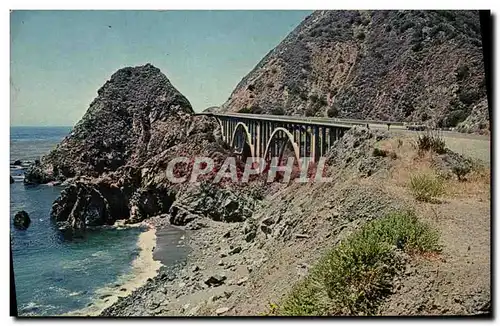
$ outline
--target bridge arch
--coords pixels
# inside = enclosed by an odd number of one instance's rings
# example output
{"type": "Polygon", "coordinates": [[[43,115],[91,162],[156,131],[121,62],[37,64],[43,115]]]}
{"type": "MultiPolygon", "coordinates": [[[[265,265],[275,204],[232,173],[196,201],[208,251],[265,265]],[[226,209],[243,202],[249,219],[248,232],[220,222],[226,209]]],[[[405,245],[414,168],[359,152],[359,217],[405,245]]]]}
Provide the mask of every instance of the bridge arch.
{"type": "MultiPolygon", "coordinates": [[[[300,153],[299,148],[291,132],[286,129],[282,127],[277,127],[271,134],[265,148],[264,157],[262,158],[266,159],[268,154],[269,154],[270,147],[275,138],[275,135],[279,133],[280,131],[284,132],[288,139],[291,143],[292,144],[295,155],[296,163],[300,165],[300,153]]],[[[279,156],[281,159],[281,157],[286,146],[287,142],[285,142],[279,150],[279,156]]]]}
{"type": "Polygon", "coordinates": [[[222,121],[217,117],[215,117],[215,119],[219,125],[221,132],[221,136],[223,141],[228,141],[224,138],[226,138],[225,133],[224,127],[222,121]]]}
{"type": "Polygon", "coordinates": [[[250,149],[250,153],[252,158],[255,157],[254,146],[251,142],[252,138],[247,125],[246,124],[242,122],[238,122],[234,130],[231,138],[230,147],[234,148],[236,138],[238,131],[242,130],[243,133],[245,137],[246,145],[247,143],[250,149]]]}

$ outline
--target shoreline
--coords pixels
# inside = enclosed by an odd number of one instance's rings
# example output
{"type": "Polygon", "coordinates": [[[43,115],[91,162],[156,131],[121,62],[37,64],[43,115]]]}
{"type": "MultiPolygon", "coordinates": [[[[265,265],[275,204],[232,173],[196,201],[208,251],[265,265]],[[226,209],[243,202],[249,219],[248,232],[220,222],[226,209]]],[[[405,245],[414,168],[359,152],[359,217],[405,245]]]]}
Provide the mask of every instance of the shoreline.
{"type": "Polygon", "coordinates": [[[95,317],[100,315],[104,310],[117,302],[120,297],[127,297],[135,290],[146,284],[147,280],[156,276],[163,264],[153,258],[153,253],[156,246],[157,238],[156,234],[157,228],[151,224],[144,221],[137,224],[131,225],[123,225],[119,222],[114,225],[118,228],[129,227],[142,227],[146,226],[148,229],[140,234],[136,243],[140,249],[138,256],[132,261],[132,268],[129,273],[119,276],[117,280],[110,285],[100,288],[95,291],[95,298],[89,306],[81,309],[70,311],[60,316],[83,316],[95,317]]]}

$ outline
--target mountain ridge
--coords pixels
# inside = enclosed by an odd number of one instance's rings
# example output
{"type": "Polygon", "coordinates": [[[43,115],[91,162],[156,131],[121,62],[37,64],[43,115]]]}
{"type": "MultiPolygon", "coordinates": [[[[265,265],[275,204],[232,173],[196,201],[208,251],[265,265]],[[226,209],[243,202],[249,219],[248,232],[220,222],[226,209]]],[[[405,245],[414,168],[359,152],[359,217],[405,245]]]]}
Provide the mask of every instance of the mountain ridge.
{"type": "Polygon", "coordinates": [[[485,132],[489,127],[479,14],[475,11],[316,11],[299,24],[278,46],[273,49],[238,83],[228,100],[219,108],[217,112],[231,112],[318,116],[415,122],[424,122],[436,127],[454,127],[463,132],[485,132]]]}

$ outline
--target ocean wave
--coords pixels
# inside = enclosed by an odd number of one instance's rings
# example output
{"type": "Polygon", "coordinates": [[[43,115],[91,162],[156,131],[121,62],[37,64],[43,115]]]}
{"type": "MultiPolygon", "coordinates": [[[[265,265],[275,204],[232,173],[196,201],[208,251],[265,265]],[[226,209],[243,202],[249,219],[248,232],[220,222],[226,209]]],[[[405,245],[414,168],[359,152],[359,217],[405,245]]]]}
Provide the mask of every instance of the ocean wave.
{"type": "Polygon", "coordinates": [[[101,258],[110,257],[110,255],[109,251],[107,251],[101,250],[91,254],[92,257],[96,257],[101,258]]]}
{"type": "Polygon", "coordinates": [[[47,304],[42,304],[35,302],[28,302],[28,303],[20,307],[19,311],[20,315],[28,316],[41,315],[40,313],[49,309],[53,309],[56,307],[55,306],[47,304]]]}

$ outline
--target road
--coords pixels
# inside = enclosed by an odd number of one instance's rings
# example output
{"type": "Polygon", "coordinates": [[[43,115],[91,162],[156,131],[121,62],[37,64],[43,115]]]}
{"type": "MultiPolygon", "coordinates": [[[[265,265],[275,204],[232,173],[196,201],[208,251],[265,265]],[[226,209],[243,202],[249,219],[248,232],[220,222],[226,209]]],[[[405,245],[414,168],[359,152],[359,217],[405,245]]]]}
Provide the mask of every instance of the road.
{"type": "MultiPolygon", "coordinates": [[[[451,131],[437,131],[444,139],[447,147],[456,152],[469,157],[482,160],[490,165],[490,136],[486,135],[470,134],[451,131]]],[[[390,126],[390,132],[392,133],[416,138],[421,134],[425,133],[425,131],[415,131],[409,130],[402,126],[390,126]]],[[[387,130],[387,126],[379,124],[370,124],[370,129],[376,129],[387,130]]]]}

